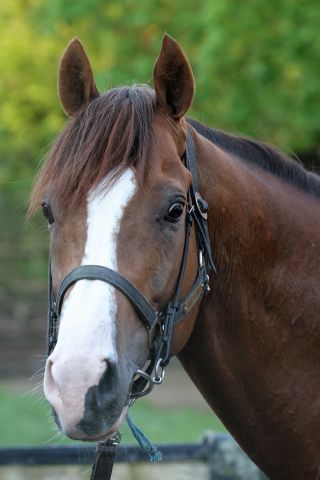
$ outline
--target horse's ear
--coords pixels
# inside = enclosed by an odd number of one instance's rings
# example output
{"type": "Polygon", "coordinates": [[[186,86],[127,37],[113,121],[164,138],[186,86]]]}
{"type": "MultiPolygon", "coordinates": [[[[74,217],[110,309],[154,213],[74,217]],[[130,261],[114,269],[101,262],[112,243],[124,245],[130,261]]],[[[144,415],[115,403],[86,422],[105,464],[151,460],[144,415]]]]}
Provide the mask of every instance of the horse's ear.
{"type": "Polygon", "coordinates": [[[194,93],[194,80],[191,68],[187,58],[184,52],[178,43],[166,33],[163,38],[161,50],[155,64],[153,72],[153,81],[156,93],[156,99],[161,108],[168,112],[174,119],[180,119],[187,111],[191,105],[194,93]]]}
{"type": "Polygon", "coordinates": [[[80,108],[95,98],[100,96],[94,81],[90,63],[83,46],[79,40],[75,37],[69,44],[64,52],[60,63],[58,84],[59,96],[64,109],[68,116],[73,117],[80,109],[80,108]]]}

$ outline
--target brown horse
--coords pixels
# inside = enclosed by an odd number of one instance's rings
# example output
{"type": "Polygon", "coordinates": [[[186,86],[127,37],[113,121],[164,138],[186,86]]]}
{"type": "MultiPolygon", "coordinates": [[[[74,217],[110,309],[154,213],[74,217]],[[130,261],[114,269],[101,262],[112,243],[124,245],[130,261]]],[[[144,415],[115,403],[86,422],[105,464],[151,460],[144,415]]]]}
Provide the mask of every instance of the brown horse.
{"type": "MultiPolygon", "coordinates": [[[[209,204],[208,226],[218,273],[210,278],[211,290],[175,328],[171,354],[176,355],[206,400],[250,457],[273,479],[320,479],[320,254],[320,179],[275,149],[262,143],[209,129],[198,123],[184,118],[194,95],[193,75],[185,54],[173,39],[166,35],[153,72],[154,90],[146,86],[120,87],[100,96],[94,82],[89,61],[79,40],[72,41],[64,53],[60,67],[59,92],[64,109],[71,119],[50,153],[37,180],[31,202],[32,212],[40,203],[50,224],[52,285],[54,294],[67,273],[79,265],[95,264],[111,268],[133,283],[156,310],[161,310],[174,294],[184,246],[187,196],[192,176],[182,163],[188,122],[197,155],[201,194],[209,204]]],[[[91,440],[105,438],[116,430],[126,416],[129,390],[136,370],[142,368],[149,356],[147,331],[126,296],[106,282],[82,279],[69,289],[65,297],[60,318],[57,343],[47,360],[44,385],[45,395],[55,411],[56,421],[64,433],[73,438],[91,440]]],[[[188,291],[195,278],[198,264],[197,244],[193,225],[182,294],[188,291]]]]}

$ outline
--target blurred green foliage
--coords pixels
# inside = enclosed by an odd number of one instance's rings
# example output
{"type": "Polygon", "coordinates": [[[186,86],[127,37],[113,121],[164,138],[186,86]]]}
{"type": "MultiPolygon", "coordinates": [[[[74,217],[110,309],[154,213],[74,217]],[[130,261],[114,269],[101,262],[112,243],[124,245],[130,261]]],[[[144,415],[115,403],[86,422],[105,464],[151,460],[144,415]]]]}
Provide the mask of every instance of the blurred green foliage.
{"type": "MultiPolygon", "coordinates": [[[[68,41],[75,36],[80,37],[86,47],[93,66],[97,83],[102,91],[113,86],[135,82],[151,82],[152,67],[159,49],[163,32],[167,31],[181,43],[188,55],[195,74],[197,91],[191,115],[210,125],[259,137],[286,149],[304,152],[318,150],[320,142],[320,94],[319,75],[320,43],[318,39],[320,20],[320,4],[318,0],[310,0],[306,3],[299,0],[250,0],[241,3],[235,0],[169,0],[136,2],[132,0],[76,0],[1,0],[0,5],[0,207],[2,226],[0,235],[2,271],[9,268],[12,278],[21,277],[22,283],[32,275],[45,276],[45,225],[36,222],[27,229],[23,219],[29,191],[38,165],[52,141],[66,122],[56,94],[57,67],[59,58],[68,41]]],[[[8,287],[8,278],[0,274],[0,285],[8,287]]]]}
{"type": "MultiPolygon", "coordinates": [[[[2,427],[0,431],[0,446],[29,445],[39,444],[45,445],[55,443],[73,444],[80,443],[83,447],[83,442],[76,442],[65,437],[60,433],[52,421],[49,405],[39,394],[27,395],[19,395],[14,389],[0,387],[0,421],[2,427]]],[[[136,423],[143,426],[144,433],[154,442],[158,443],[199,441],[204,432],[209,430],[224,432],[225,428],[217,417],[210,412],[189,407],[163,408],[154,405],[146,399],[142,399],[135,405],[130,414],[136,423]]],[[[126,423],[121,428],[123,435],[122,443],[136,443],[126,423]]]]}

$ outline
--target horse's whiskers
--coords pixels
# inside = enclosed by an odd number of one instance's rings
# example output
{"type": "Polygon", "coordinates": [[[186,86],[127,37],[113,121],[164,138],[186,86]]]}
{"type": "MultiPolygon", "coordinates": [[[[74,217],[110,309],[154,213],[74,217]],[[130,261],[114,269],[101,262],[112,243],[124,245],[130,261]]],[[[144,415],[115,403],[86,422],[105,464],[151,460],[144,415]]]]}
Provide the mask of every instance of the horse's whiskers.
{"type": "Polygon", "coordinates": [[[43,441],[43,444],[48,444],[54,441],[55,440],[56,442],[57,438],[60,444],[64,439],[64,437],[62,433],[58,430],[50,437],[47,440],[43,441]]]}
{"type": "Polygon", "coordinates": [[[30,378],[31,378],[32,381],[33,379],[38,377],[39,375],[43,375],[45,370],[45,366],[44,366],[40,368],[34,372],[30,378]]]}

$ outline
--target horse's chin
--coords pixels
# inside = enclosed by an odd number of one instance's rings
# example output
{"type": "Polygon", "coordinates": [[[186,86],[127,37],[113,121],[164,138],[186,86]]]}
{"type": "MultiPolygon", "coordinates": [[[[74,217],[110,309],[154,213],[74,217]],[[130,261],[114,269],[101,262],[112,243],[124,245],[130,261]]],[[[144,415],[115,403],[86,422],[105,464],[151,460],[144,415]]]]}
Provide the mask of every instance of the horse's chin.
{"type": "Polygon", "coordinates": [[[86,436],[83,438],[81,438],[81,440],[86,441],[90,441],[94,442],[99,441],[104,441],[108,439],[114,435],[119,429],[125,419],[127,415],[128,409],[128,407],[125,407],[122,412],[120,416],[113,426],[103,433],[96,436],[86,436]]]}
{"type": "Polygon", "coordinates": [[[104,441],[108,439],[114,435],[118,431],[126,417],[128,412],[128,406],[125,406],[117,420],[111,427],[108,427],[104,430],[103,428],[100,433],[94,434],[87,434],[82,431],[77,427],[70,429],[65,429],[61,424],[57,415],[55,411],[53,411],[53,415],[56,423],[62,433],[70,439],[91,442],[104,441]]]}

